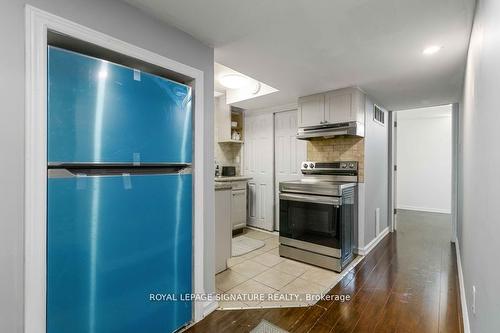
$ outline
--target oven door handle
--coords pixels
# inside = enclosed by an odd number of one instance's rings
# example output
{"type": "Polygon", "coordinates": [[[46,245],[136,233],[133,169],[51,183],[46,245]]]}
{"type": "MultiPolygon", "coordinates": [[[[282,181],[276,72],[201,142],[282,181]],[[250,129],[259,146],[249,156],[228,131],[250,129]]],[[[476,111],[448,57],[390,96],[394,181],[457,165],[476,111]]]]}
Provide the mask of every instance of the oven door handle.
{"type": "Polygon", "coordinates": [[[303,202],[322,204],[337,206],[342,205],[342,200],[338,197],[322,196],[310,195],[298,194],[284,193],[280,193],[279,196],[280,199],[285,200],[303,202]]]}

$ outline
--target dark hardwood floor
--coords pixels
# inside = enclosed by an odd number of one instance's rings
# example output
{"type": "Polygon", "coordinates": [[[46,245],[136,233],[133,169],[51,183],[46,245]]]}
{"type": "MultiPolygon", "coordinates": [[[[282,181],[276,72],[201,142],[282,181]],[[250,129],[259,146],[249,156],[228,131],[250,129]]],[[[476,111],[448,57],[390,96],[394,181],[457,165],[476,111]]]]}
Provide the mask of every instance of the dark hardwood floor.
{"type": "Polygon", "coordinates": [[[387,236],[350,272],[328,293],[333,294],[351,294],[351,301],[343,303],[323,300],[311,307],[268,309],[215,311],[200,322],[189,328],[186,332],[249,332],[263,319],[290,332],[419,332],[462,332],[457,271],[454,245],[450,243],[451,224],[448,215],[402,211],[398,215],[398,231],[387,236]]]}

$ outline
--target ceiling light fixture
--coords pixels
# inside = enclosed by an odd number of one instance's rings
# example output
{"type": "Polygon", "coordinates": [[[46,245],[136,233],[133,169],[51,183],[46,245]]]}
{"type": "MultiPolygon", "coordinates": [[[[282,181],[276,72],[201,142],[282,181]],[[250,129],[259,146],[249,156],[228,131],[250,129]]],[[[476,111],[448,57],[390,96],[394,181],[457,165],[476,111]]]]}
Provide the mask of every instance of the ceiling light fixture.
{"type": "Polygon", "coordinates": [[[219,77],[219,82],[225,87],[231,89],[237,89],[241,88],[245,86],[249,83],[249,79],[246,77],[242,75],[238,74],[226,74],[219,77]]]}
{"type": "Polygon", "coordinates": [[[430,46],[424,49],[422,53],[427,56],[432,55],[440,51],[442,47],[437,45],[432,45],[434,46],[430,46]]]}

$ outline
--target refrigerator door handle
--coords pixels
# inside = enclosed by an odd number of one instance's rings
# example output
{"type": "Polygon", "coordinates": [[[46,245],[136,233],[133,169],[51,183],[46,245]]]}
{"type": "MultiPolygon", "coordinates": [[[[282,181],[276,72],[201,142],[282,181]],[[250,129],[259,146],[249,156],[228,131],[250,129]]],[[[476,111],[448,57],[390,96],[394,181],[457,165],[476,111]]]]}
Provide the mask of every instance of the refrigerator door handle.
{"type": "Polygon", "coordinates": [[[136,167],[132,166],[128,167],[90,168],[82,166],[83,167],[59,168],[48,168],[48,178],[68,178],[92,176],[118,176],[127,175],[131,176],[136,175],[150,175],[173,174],[192,174],[192,169],[190,165],[180,166],[182,165],[176,165],[172,166],[150,167],[136,167]]]}

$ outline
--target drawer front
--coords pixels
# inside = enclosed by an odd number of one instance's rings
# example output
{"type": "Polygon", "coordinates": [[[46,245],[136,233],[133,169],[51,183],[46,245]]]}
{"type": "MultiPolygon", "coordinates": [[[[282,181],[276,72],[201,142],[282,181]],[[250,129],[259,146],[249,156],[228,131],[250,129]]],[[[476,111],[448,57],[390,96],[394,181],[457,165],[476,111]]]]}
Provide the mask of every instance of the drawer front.
{"type": "Polygon", "coordinates": [[[235,190],[246,190],[247,186],[247,181],[233,181],[232,183],[231,181],[232,189],[235,190]]]}

